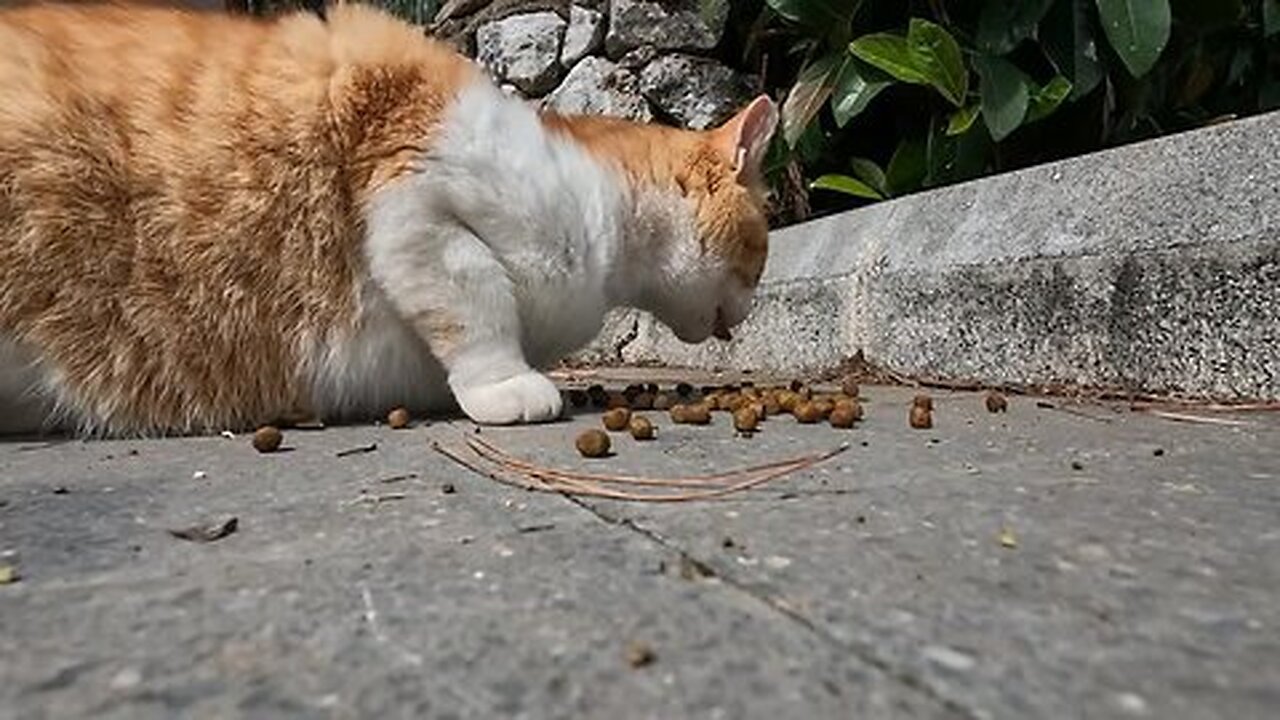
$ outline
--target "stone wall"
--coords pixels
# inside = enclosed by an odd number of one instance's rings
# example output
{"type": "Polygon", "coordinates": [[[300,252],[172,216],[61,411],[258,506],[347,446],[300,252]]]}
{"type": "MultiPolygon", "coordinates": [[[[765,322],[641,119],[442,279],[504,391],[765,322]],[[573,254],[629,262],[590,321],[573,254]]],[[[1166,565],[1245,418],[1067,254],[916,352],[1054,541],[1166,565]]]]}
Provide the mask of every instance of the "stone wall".
{"type": "Polygon", "coordinates": [[[550,109],[568,113],[604,114],[639,120],[655,120],[696,129],[711,127],[729,116],[756,93],[756,79],[728,67],[715,57],[725,31],[729,4],[695,0],[449,0],[435,14],[430,31],[481,62],[505,89],[550,109]]]}

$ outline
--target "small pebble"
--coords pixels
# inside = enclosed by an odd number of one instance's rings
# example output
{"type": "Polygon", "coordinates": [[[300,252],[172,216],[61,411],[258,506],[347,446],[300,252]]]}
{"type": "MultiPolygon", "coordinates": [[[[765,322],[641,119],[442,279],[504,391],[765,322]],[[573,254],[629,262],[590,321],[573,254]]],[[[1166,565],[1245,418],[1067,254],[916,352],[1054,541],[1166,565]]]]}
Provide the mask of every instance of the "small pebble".
{"type": "Polygon", "coordinates": [[[930,429],[932,426],[932,415],[929,409],[921,405],[912,405],[909,415],[909,426],[915,429],[930,429]]]}

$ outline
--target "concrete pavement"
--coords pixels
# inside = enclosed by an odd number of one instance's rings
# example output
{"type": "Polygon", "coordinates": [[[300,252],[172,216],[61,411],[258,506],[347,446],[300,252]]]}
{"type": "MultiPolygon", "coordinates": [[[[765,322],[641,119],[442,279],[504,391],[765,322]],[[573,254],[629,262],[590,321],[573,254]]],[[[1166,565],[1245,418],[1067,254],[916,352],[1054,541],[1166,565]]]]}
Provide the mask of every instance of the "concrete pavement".
{"type": "Polygon", "coordinates": [[[934,430],[907,429],[908,388],[867,388],[867,420],[852,432],[773,419],[752,439],[735,438],[724,414],[709,428],[673,427],[657,412],[660,439],[644,446],[619,436],[614,459],[583,462],[571,449],[574,433],[599,421],[595,412],[548,426],[484,430],[485,436],[514,453],[547,464],[656,475],[723,469],[849,442],[852,449],[828,463],[739,496],[691,504],[641,505],[524,492],[475,475],[429,451],[428,440],[455,443],[471,426],[442,421],[401,431],[363,425],[286,433],[286,452],[260,456],[244,437],[95,441],[6,441],[0,445],[0,560],[18,569],[22,579],[0,587],[0,718],[361,717],[1253,718],[1273,717],[1280,698],[1280,417],[1273,413],[1211,415],[1213,424],[1184,422],[1120,406],[1013,397],[1008,415],[989,415],[976,394],[937,392],[934,430]],[[166,530],[228,516],[239,518],[235,534],[207,544],[178,540],[166,530]],[[635,642],[652,649],[653,662],[634,668],[626,654],[635,642]]]}

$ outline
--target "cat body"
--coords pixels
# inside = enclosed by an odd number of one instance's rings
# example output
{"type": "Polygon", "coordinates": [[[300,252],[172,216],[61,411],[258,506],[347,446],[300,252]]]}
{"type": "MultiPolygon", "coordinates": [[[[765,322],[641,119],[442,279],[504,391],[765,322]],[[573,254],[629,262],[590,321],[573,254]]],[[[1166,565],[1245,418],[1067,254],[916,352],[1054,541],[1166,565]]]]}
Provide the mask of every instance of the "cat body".
{"type": "Polygon", "coordinates": [[[54,5],[0,11],[0,253],[0,432],[60,427],[109,434],[212,432],[302,415],[331,420],[377,416],[400,404],[424,413],[456,405],[479,423],[544,421],[560,414],[560,395],[538,370],[592,339],[608,309],[625,305],[651,310],[686,341],[698,342],[743,320],[762,267],[767,233],[758,192],[758,162],[777,118],[771,103],[761,98],[717,130],[699,133],[597,118],[568,118],[542,113],[502,93],[469,61],[376,10],[347,5],[331,8],[325,20],[303,13],[268,21],[145,7],[54,5]]]}

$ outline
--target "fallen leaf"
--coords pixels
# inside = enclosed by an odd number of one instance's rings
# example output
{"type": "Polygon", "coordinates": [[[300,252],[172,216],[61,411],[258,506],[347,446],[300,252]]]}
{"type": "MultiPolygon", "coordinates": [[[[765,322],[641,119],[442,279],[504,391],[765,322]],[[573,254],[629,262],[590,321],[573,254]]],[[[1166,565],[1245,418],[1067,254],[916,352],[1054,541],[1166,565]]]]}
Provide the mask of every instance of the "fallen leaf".
{"type": "Polygon", "coordinates": [[[213,542],[229,536],[238,529],[238,518],[234,516],[230,517],[214,522],[178,529],[169,529],[168,532],[176,538],[196,542],[213,542]]]}

